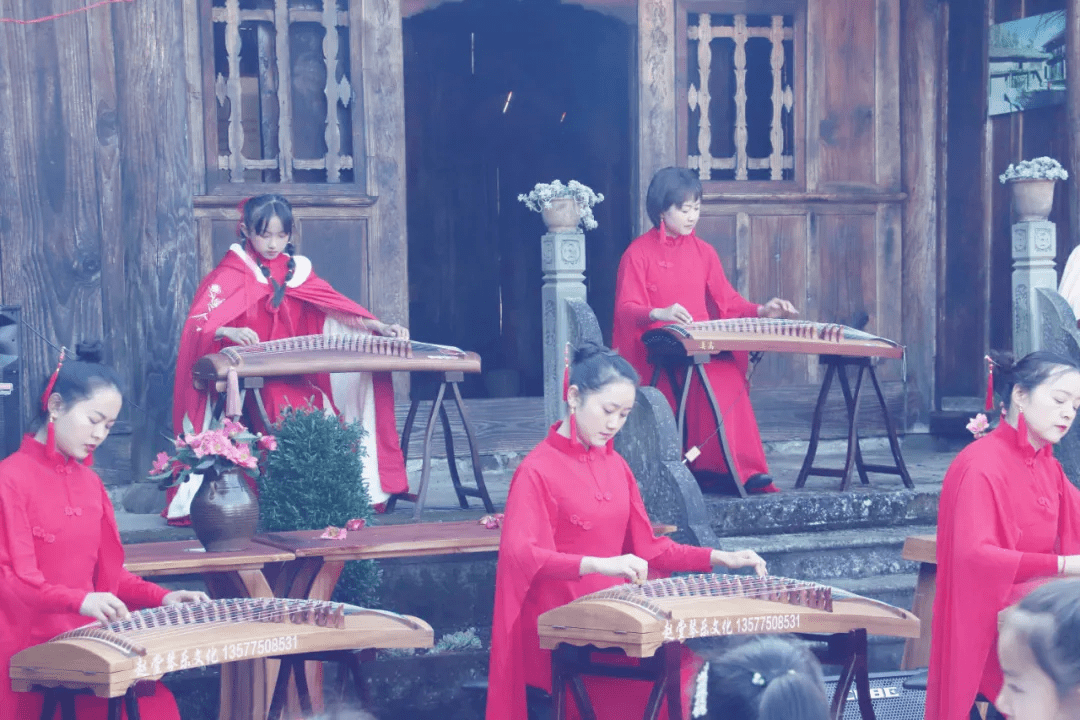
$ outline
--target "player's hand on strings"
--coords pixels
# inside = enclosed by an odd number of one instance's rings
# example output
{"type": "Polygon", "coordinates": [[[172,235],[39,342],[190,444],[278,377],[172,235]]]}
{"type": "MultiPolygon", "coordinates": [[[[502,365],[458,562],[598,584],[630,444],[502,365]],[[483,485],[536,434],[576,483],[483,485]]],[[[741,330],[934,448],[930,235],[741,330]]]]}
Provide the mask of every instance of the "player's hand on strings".
{"type": "Polygon", "coordinates": [[[711,553],[710,561],[714,566],[719,565],[732,569],[747,567],[753,568],[756,575],[763,576],[767,574],[766,562],[754,551],[746,549],[730,552],[715,550],[711,553]]]}
{"type": "Polygon", "coordinates": [[[184,603],[203,603],[212,601],[206,593],[199,591],[178,590],[167,593],[161,603],[162,606],[179,604],[184,603]]]}
{"type": "Polygon", "coordinates": [[[800,313],[791,302],[780,298],[774,298],[759,307],[759,317],[768,318],[793,318],[798,317],[800,313]]]}
{"type": "Polygon", "coordinates": [[[125,604],[112,593],[104,592],[91,592],[85,596],[79,610],[79,614],[85,616],[93,618],[104,624],[126,619],[130,614],[125,604]]]}
{"type": "Polygon", "coordinates": [[[580,574],[584,575],[596,573],[611,577],[624,578],[636,584],[643,584],[648,579],[648,564],[646,560],[632,554],[627,554],[619,556],[603,558],[588,556],[582,558],[580,570],[580,574]]]}
{"type": "Polygon", "coordinates": [[[675,303],[670,306],[665,308],[655,308],[650,311],[650,319],[654,321],[683,324],[688,324],[694,322],[691,315],[680,303],[675,303]]]}
{"type": "Polygon", "coordinates": [[[253,329],[246,327],[219,327],[215,334],[215,339],[220,339],[224,338],[237,345],[252,345],[260,342],[259,336],[253,329]]]}
{"type": "Polygon", "coordinates": [[[399,324],[390,324],[382,323],[378,330],[379,334],[390,337],[398,338],[402,340],[409,340],[410,337],[409,330],[399,324]]]}

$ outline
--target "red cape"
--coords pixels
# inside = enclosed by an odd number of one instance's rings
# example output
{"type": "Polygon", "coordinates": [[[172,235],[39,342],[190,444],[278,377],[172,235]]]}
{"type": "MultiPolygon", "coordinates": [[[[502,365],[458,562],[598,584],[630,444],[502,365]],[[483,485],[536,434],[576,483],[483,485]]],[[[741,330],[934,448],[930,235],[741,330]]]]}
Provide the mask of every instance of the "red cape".
{"type": "MultiPolygon", "coordinates": [[[[111,592],[133,610],[160,605],[168,590],[134,576],[123,568],[124,553],[111,504],[100,479],[92,470],[55,452],[48,454],[45,446],[27,435],[19,451],[0,462],[0,673],[0,720],[40,717],[42,696],[37,693],[13,693],[7,680],[11,655],[57,635],[92,621],[78,612],[88,592],[111,592]]],[[[154,696],[139,700],[143,716],[167,719],[179,717],[171,696],[160,684],[154,696]]],[[[105,718],[105,702],[99,698],[84,697],[77,702],[79,718],[105,718]]]]}
{"type": "MultiPolygon", "coordinates": [[[[369,311],[336,291],[312,271],[310,260],[296,255],[296,273],[287,288],[280,308],[271,310],[272,286],[261,274],[251,257],[235,244],[216,268],[204,278],[197,291],[182,332],[175,376],[173,418],[174,432],[182,432],[184,415],[188,416],[197,431],[201,430],[206,408],[207,394],[194,389],[191,379],[192,366],[202,356],[220,351],[229,341],[213,339],[218,328],[249,324],[245,316],[261,307],[267,310],[269,326],[256,328],[262,341],[292,336],[322,333],[328,316],[351,327],[359,327],[358,319],[375,319],[369,311]]],[[[408,483],[396,428],[391,373],[373,373],[380,486],[389,494],[407,491],[408,483]]],[[[328,374],[317,374],[306,377],[328,397],[332,397],[328,374]]],[[[283,280],[287,258],[283,255],[267,263],[276,279],[283,280]]],[[[274,402],[267,407],[271,422],[276,421],[274,402]]]]}
{"type": "MultiPolygon", "coordinates": [[[[667,324],[649,320],[649,312],[655,308],[665,308],[677,302],[685,307],[695,322],[741,317],[757,317],[759,306],[743,298],[729,283],[714,247],[692,234],[678,237],[663,236],[657,227],[631,242],[620,261],[617,280],[612,344],[635,368],[644,384],[650,383],[654,371],[640,337],[646,331],[667,324]]],[[[740,474],[744,482],[750,475],[769,472],[749,395],[749,385],[746,378],[747,352],[716,355],[705,368],[725,422],[725,431],[740,474]]],[[[716,423],[706,395],[695,380],[688,398],[686,417],[686,439],[689,446],[698,446],[702,454],[691,464],[694,470],[726,471],[715,432],[716,423]]],[[[677,404],[666,374],[660,374],[657,385],[675,411],[677,404]]]]}
{"type": "MultiPolygon", "coordinates": [[[[557,423],[542,442],[523,460],[514,475],[508,497],[498,559],[486,718],[490,720],[525,719],[525,683],[550,691],[550,651],[539,650],[537,619],[540,614],[585,595],[624,581],[596,574],[579,576],[582,556],[610,557],[632,552],[650,563],[650,572],[711,571],[709,548],[680,545],[667,538],[655,537],[635,480],[625,461],[609,445],[587,450],[556,433],[557,423]]],[[[587,678],[586,683],[599,720],[641,717],[650,686],[639,681],[587,678]]],[[[684,647],[683,688],[700,664],[684,647]]]]}
{"type": "Polygon", "coordinates": [[[1051,576],[1057,569],[1057,555],[1080,553],[1080,492],[1070,483],[1048,445],[1036,452],[1028,440],[1022,415],[1017,429],[1002,421],[992,433],[966,447],[952,463],[944,479],[939,504],[937,540],[937,579],[926,709],[926,720],[967,720],[978,691],[994,701],[1003,683],[996,652],[998,613],[1021,598],[1039,580],[1021,575],[1022,561],[1043,561],[1051,576]]]}

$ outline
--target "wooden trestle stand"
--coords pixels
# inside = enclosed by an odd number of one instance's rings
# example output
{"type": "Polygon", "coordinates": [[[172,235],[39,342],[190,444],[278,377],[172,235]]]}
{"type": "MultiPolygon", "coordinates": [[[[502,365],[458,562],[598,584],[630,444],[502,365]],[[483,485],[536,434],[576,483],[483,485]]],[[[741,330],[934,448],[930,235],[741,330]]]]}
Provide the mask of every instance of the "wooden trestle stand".
{"type": "Polygon", "coordinates": [[[904,348],[891,341],[843,325],[756,318],[745,318],[660,327],[646,332],[642,339],[647,348],[649,361],[655,368],[650,383],[655,387],[662,371],[666,374],[673,391],[680,394],[676,415],[677,430],[685,447],[685,420],[690,389],[696,377],[707,397],[717,428],[716,435],[723,458],[740,497],[747,496],[726,435],[724,418],[704,366],[717,354],[734,351],[757,353],[768,351],[816,354],[827,368],[814,410],[809,446],[795,488],[802,488],[810,475],[841,478],[840,491],[849,489],[853,467],[857,469],[862,484],[869,484],[868,471],[899,475],[908,489],[914,486],[903,460],[894,424],[875,372],[874,357],[901,358],[904,348]],[[813,466],[820,435],[823,414],[834,375],[839,379],[848,415],[848,445],[844,468],[821,468],[813,466]],[[858,416],[861,403],[864,372],[868,373],[883,414],[894,465],[873,465],[864,462],[859,444],[858,416]],[[853,391],[847,375],[847,367],[857,369],[853,391]]]}
{"type": "Polygon", "coordinates": [[[691,575],[648,581],[643,586],[619,585],[585,596],[541,614],[538,623],[540,647],[552,650],[552,715],[558,720],[566,719],[568,695],[573,698],[583,719],[596,719],[583,676],[633,678],[653,682],[642,720],[655,720],[666,702],[670,718],[684,717],[680,677],[681,643],[692,639],[771,633],[788,633],[826,645],[814,649],[821,662],[843,667],[831,704],[831,718],[841,719],[848,694],[854,684],[863,720],[875,720],[868,681],[867,634],[918,638],[921,622],[911,613],[875,600],[819,584],[773,576],[691,575]],[[596,658],[610,652],[638,659],[637,664],[610,664],[596,658]]]}
{"type": "MultiPolygon", "coordinates": [[[[416,372],[437,373],[440,379],[439,387],[427,420],[422,449],[422,469],[418,493],[399,493],[388,498],[386,512],[392,511],[399,500],[415,502],[414,518],[419,518],[425,504],[431,468],[431,442],[437,415],[443,427],[450,472],[461,508],[468,509],[467,497],[480,498],[488,514],[495,511],[484,481],[474,433],[468,419],[459,387],[466,373],[480,373],[482,360],[478,354],[446,346],[366,335],[312,335],[228,348],[200,359],[192,369],[194,387],[208,394],[208,408],[213,407],[212,420],[219,420],[223,413],[239,418],[248,390],[254,390],[257,409],[266,428],[271,425],[260,391],[268,377],[325,372],[416,372]],[[462,486],[457,466],[449,418],[444,406],[449,385],[468,440],[476,487],[462,486]]],[[[421,400],[413,399],[402,434],[401,445],[406,459],[413,425],[421,400]]]]}

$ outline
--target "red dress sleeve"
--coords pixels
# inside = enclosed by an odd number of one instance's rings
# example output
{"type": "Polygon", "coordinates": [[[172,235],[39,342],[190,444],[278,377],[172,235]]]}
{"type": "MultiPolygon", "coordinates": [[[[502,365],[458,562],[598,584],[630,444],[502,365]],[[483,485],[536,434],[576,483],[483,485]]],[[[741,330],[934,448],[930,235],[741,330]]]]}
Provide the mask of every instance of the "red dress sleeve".
{"type": "Polygon", "coordinates": [[[760,306],[745,299],[732,287],[725,273],[715,249],[709,244],[699,240],[708,264],[706,280],[706,290],[708,297],[716,307],[719,319],[747,317],[757,317],[760,306]]]}
{"type": "Polygon", "coordinates": [[[712,568],[711,561],[711,548],[679,544],[666,537],[657,537],[654,532],[636,481],[630,469],[624,462],[624,472],[629,486],[630,504],[630,515],[624,547],[624,552],[635,554],[648,562],[651,570],[655,569],[665,573],[676,572],[710,572],[712,568]]]}
{"type": "Polygon", "coordinates": [[[95,585],[99,590],[113,592],[129,609],[133,610],[160,606],[169,591],[162,587],[142,579],[126,570],[123,566],[124,555],[112,504],[103,485],[101,486],[103,510],[101,525],[101,543],[98,560],[98,569],[95,585]]]}
{"type": "Polygon", "coordinates": [[[651,311],[646,284],[645,261],[638,249],[632,246],[622,256],[617,273],[615,315],[621,316],[622,320],[642,331],[652,323],[649,317],[651,311]]]}

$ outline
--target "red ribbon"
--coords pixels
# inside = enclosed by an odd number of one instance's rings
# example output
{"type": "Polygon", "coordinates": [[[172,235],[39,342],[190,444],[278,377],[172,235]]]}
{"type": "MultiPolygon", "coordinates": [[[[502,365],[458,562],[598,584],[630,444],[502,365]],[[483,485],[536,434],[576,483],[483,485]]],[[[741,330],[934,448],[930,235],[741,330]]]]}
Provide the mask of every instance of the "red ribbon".
{"type": "Polygon", "coordinates": [[[994,406],[993,368],[995,363],[991,357],[988,354],[985,358],[987,365],[987,382],[985,404],[985,411],[992,411],[994,406]]]}
{"type": "Polygon", "coordinates": [[[57,365],[50,378],[47,384],[43,395],[41,399],[42,408],[45,413],[48,413],[48,401],[54,389],[59,373],[64,361],[66,352],[66,348],[62,347],[57,365]]]}

